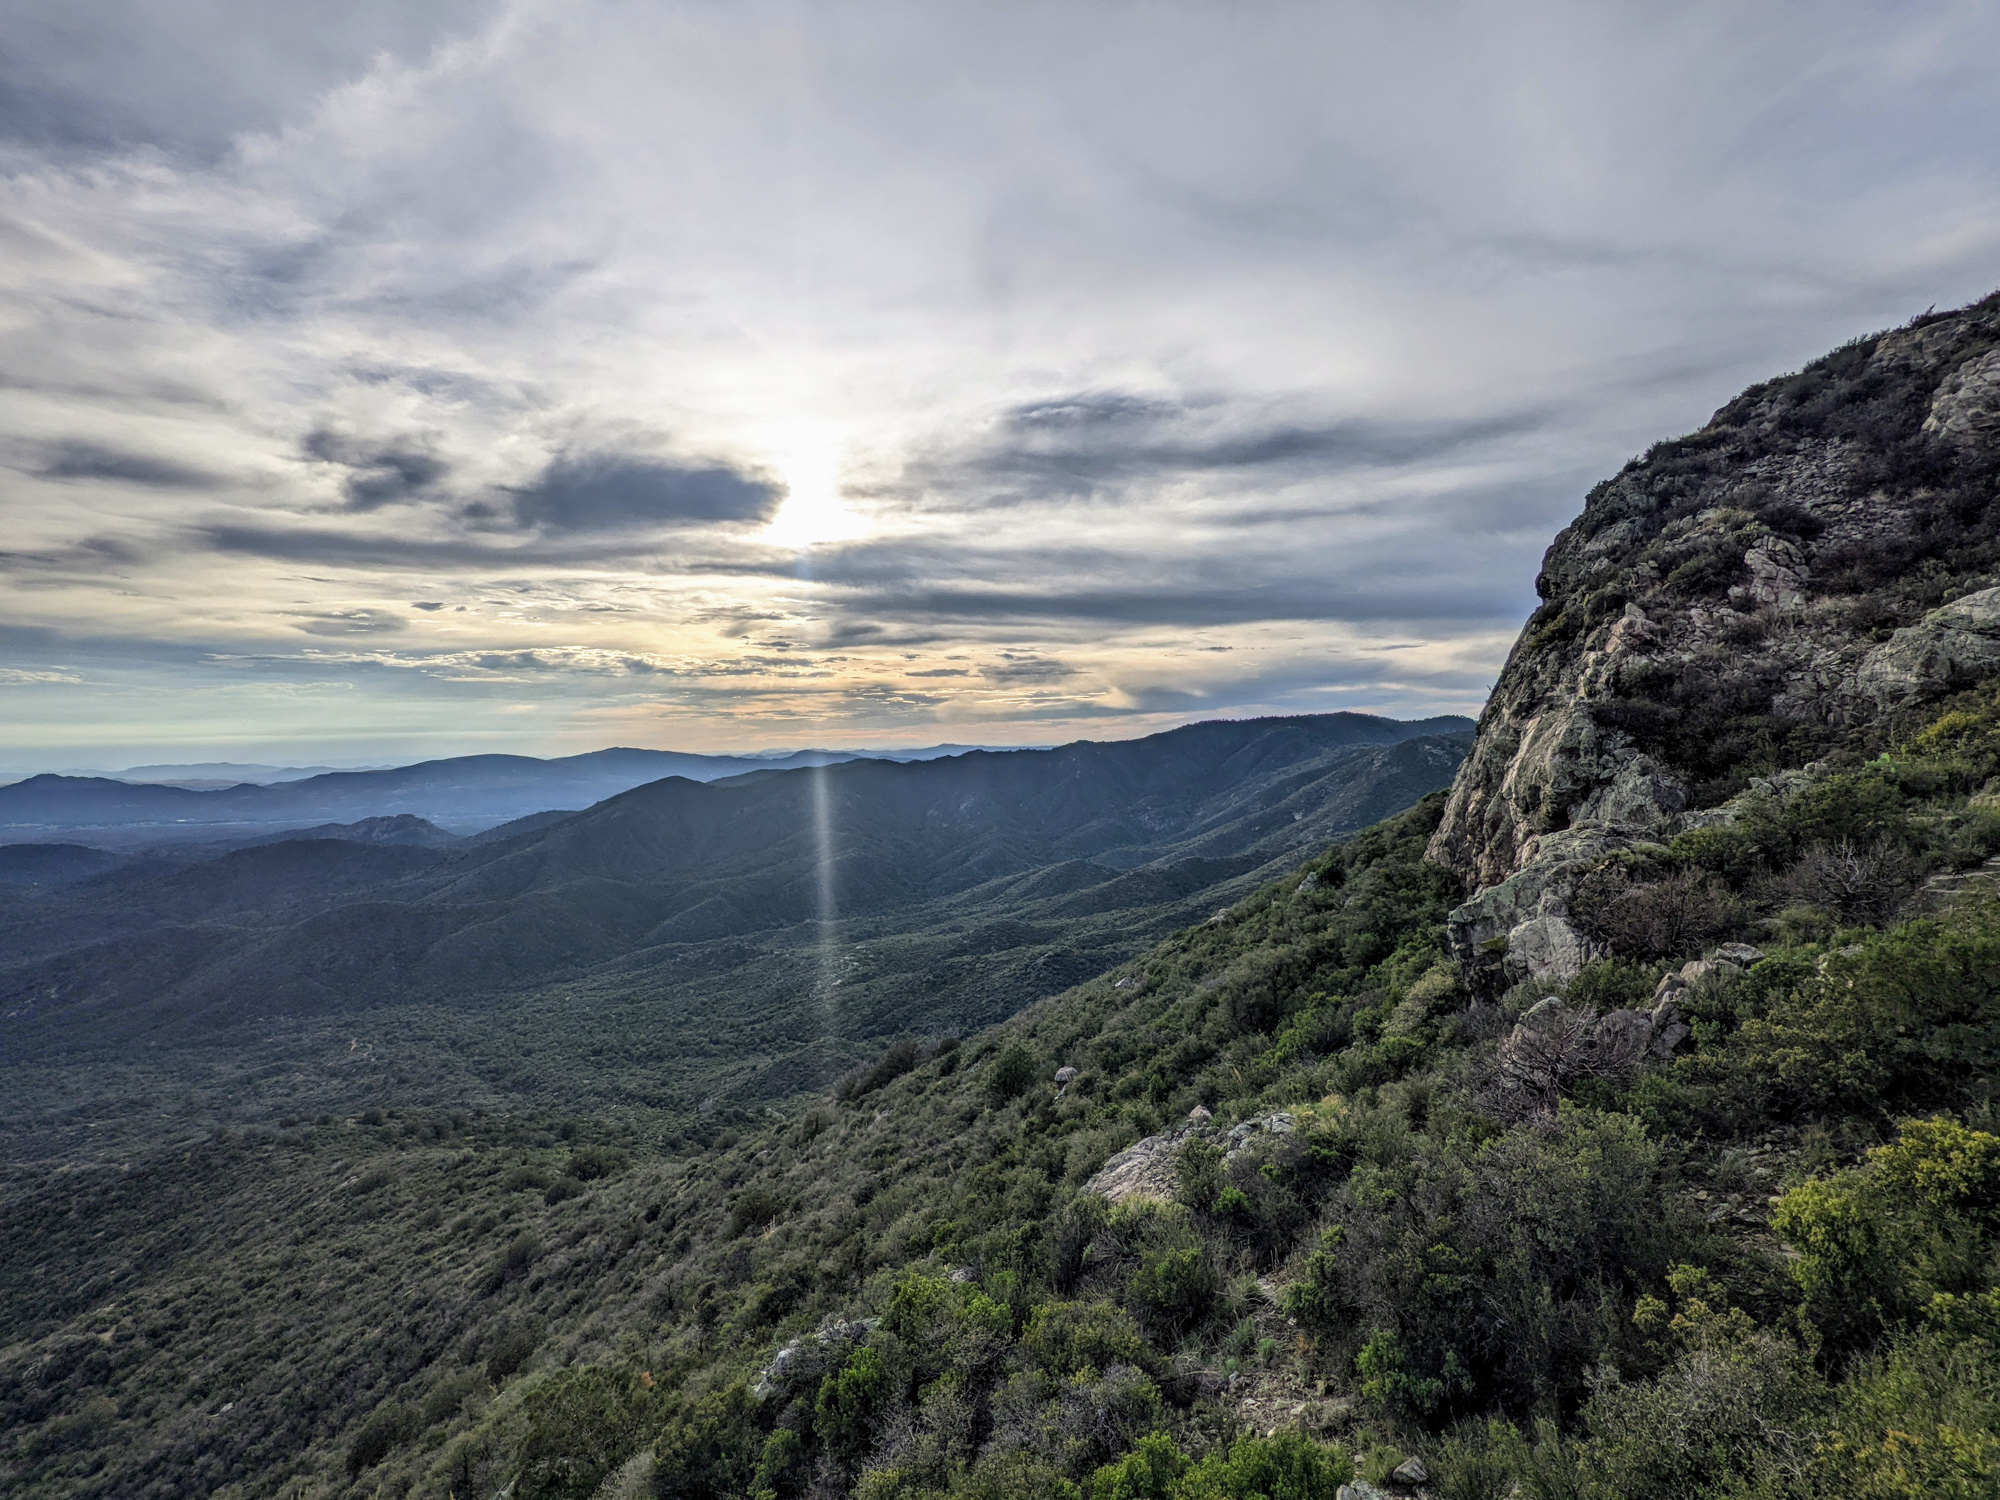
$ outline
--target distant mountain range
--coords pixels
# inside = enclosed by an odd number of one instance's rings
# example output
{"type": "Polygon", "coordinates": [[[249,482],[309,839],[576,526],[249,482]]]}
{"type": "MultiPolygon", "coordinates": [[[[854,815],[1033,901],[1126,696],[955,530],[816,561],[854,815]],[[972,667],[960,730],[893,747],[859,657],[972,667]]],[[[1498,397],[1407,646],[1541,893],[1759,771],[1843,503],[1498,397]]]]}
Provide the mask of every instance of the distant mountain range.
{"type": "Polygon", "coordinates": [[[895,751],[804,750],[776,755],[722,756],[617,747],[553,760],[500,754],[459,757],[375,770],[309,771],[300,777],[267,774],[284,768],[212,764],[140,767],[117,778],[42,774],[0,788],[0,842],[40,841],[52,835],[85,836],[86,841],[124,845],[186,838],[213,839],[221,830],[244,833],[408,814],[467,833],[554,808],[578,809],[668,775],[704,782],[755,772],[835,764],[863,758],[910,762],[962,754],[975,747],[944,745],[895,751]],[[212,784],[232,769],[255,773],[229,785],[212,784]]]}
{"type": "Polygon", "coordinates": [[[44,849],[27,858],[41,879],[1,881],[0,946],[0,1053],[63,1051],[216,1035],[219,1027],[413,1001],[488,1004],[496,996],[576,983],[654,999],[627,1027],[674,1020],[673,1068],[699,1058],[770,1097],[800,1086],[827,1043],[913,1027],[935,1032],[994,1018],[1116,962],[1157,931],[1203,914],[1220,895],[1448,784],[1470,741],[1465,719],[1407,722],[1337,714],[1195,725],[1138,740],[1035,751],[979,751],[923,762],[854,761],[817,769],[764,770],[706,784],[676,775],[622,793],[572,816],[542,816],[473,840],[453,838],[413,817],[380,818],[197,860],[147,854],[102,874],[44,849]],[[831,978],[827,942],[843,947],[831,978]]]}

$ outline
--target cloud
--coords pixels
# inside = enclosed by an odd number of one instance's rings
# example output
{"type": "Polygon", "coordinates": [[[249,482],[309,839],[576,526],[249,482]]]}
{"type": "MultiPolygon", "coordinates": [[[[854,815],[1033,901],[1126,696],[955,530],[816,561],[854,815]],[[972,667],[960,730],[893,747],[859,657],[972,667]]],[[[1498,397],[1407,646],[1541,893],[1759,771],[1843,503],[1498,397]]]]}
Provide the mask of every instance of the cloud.
{"type": "Polygon", "coordinates": [[[999,661],[982,668],[981,675],[990,681],[1006,684],[1049,682],[1076,675],[1076,668],[1066,663],[1043,656],[1003,652],[999,661]]]}
{"type": "Polygon", "coordinates": [[[371,635],[397,632],[405,622],[392,611],[366,608],[341,611],[308,617],[298,622],[296,628],[310,634],[326,636],[371,635]]]}
{"type": "Polygon", "coordinates": [[[431,440],[409,436],[376,443],[324,429],[309,434],[301,446],[308,457],[346,469],[341,485],[350,509],[367,512],[392,503],[406,502],[427,493],[450,473],[450,466],[432,450],[431,440]]]}
{"type": "Polygon", "coordinates": [[[171,457],[133,452],[82,440],[70,440],[51,445],[38,471],[41,477],[56,480],[102,479],[161,489],[196,489],[213,487],[219,482],[216,476],[203,469],[171,457]]]}
{"type": "Polygon", "coordinates": [[[685,465],[623,454],[563,454],[552,461],[533,484],[512,492],[512,507],[517,523],[553,534],[630,532],[726,523],[749,524],[769,521],[783,498],[782,488],[772,482],[725,466],[685,465]]]}
{"type": "Polygon", "coordinates": [[[1200,401],[1167,401],[1118,392],[1093,392],[1026,403],[1001,414],[982,450],[941,457],[921,477],[933,485],[969,478],[1000,486],[995,497],[1012,502],[1045,497],[1057,489],[1085,489],[1119,481],[1157,481],[1227,471],[1286,469],[1326,478],[1354,471],[1434,463],[1535,432],[1551,420],[1548,412],[1507,412],[1470,420],[1390,420],[1360,417],[1327,421],[1271,421],[1220,396],[1200,401]]]}

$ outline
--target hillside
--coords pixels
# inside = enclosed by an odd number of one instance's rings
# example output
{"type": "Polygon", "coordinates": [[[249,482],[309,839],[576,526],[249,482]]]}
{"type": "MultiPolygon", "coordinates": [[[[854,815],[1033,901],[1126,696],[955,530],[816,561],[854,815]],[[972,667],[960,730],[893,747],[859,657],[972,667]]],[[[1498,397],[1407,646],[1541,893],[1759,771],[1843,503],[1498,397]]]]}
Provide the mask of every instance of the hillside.
{"type": "MultiPolygon", "coordinates": [[[[1747,396],[1598,489],[1550,553],[1530,620],[1454,784],[962,1044],[906,1039],[790,1111],[679,1118],[383,1107],[219,1131],[165,1153],[14,1174],[0,1216],[7,1480],[18,1493],[575,1496],[1372,1500],[1387,1493],[1467,1500],[1780,1500],[1993,1495],[2000,1480],[2000,657],[1984,654],[2000,500],[2000,298],[1856,344],[1747,396]]],[[[632,836],[577,867],[559,837],[466,869],[480,900],[510,900],[556,869],[604,873],[654,847],[632,836]]],[[[1089,827],[1059,785],[1013,838],[1089,827]]],[[[945,878],[861,853],[865,890],[945,878]]]]}

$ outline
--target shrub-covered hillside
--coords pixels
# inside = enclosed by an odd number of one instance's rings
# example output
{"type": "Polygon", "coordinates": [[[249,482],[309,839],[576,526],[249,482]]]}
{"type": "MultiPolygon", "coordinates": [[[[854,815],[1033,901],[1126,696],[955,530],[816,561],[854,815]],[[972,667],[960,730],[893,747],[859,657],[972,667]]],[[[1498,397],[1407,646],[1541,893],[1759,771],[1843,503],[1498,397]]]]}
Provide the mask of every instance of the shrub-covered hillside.
{"type": "Polygon", "coordinates": [[[337,1385],[287,1360],[284,1338],[209,1349],[194,1292],[171,1308],[122,1302],[112,1283],[6,1370],[12,1483],[23,1493],[178,1493],[187,1473],[213,1473],[213,1492],[559,1496],[867,1494],[1326,1495],[1418,1459],[1439,1496],[1989,1495],[2000,1478],[2000,1132],[1992,1101],[2000,1043],[2000,908],[1973,870],[2000,834],[1980,791],[2000,770],[2000,697],[1968,694],[1897,755],[1799,780],[1720,836],[1688,837],[1617,865],[1602,924],[1607,952],[1554,997],[1534,985],[1471,1002],[1443,951],[1454,883],[1421,858],[1443,800],[1436,797],[1129,965],[957,1048],[902,1048],[805,1113],[676,1161],[453,1121],[314,1127],[261,1150],[290,1157],[304,1197],[335,1190],[363,1208],[329,1245],[304,1234],[206,1296],[266,1301],[275,1331],[299,1300],[337,1322],[347,1298],[366,1302],[337,1385]],[[1815,881],[1828,836],[1863,839],[1897,875],[1856,905],[1815,881]],[[1139,1192],[1114,1203],[1086,1186],[1112,1156],[1141,1141],[1139,1192]],[[447,1262],[449,1293],[417,1308],[396,1301],[399,1266],[447,1262]],[[1647,902],[1700,908],[1676,938],[1617,909],[1647,902]]]}

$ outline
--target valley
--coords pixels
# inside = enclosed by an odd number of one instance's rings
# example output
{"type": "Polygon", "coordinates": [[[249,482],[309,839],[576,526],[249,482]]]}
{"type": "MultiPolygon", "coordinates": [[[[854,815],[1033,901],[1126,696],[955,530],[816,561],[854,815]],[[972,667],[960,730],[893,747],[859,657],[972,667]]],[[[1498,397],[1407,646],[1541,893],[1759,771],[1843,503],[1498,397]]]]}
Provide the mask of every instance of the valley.
{"type": "Polygon", "coordinates": [[[0,917],[9,966],[0,972],[0,1069],[19,1083],[9,1151],[29,1154],[146,1139],[189,1101],[202,1124],[392,1103],[687,1112],[768,1105],[827,1083],[896,1035],[958,1036],[1093,975],[1242,894],[1312,849],[1448,783],[1470,742],[1457,721],[1405,724],[1353,715],[1201,725],[1132,742],[787,771],[707,785],[671,778],[555,821],[442,846],[322,837],[256,845],[189,863],[176,848],[19,898],[0,917]],[[151,1103],[107,1122],[88,1100],[115,1073],[120,1096],[151,1103]]]}

